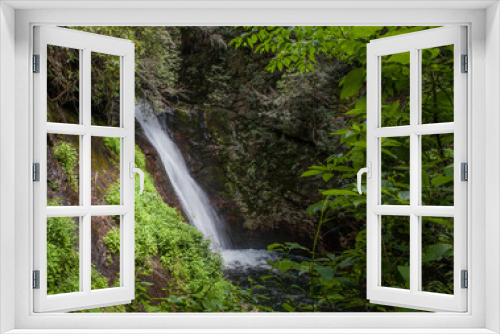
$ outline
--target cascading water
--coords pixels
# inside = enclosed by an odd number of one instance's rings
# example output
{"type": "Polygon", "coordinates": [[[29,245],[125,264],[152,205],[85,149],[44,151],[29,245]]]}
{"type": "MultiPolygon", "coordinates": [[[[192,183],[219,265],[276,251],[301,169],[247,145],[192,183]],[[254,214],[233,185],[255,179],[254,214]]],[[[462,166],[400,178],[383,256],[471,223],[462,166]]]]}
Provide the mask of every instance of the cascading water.
{"type": "Polygon", "coordinates": [[[212,207],[206,194],[191,176],[180,151],[167,133],[168,129],[163,129],[157,117],[148,105],[140,104],[136,106],[135,114],[138,122],[139,122],[147,138],[155,148],[158,153],[170,179],[171,183],[182,206],[192,225],[198,229],[206,238],[210,238],[213,250],[220,252],[222,249],[226,249],[230,246],[229,241],[224,234],[222,223],[217,214],[212,207]]]}
{"type": "Polygon", "coordinates": [[[226,268],[240,272],[245,272],[249,270],[262,269],[267,267],[267,260],[275,259],[276,255],[265,250],[259,249],[231,249],[231,245],[223,228],[223,223],[211,205],[207,195],[191,176],[180,151],[168,134],[168,129],[163,128],[158,118],[148,104],[138,104],[135,111],[135,115],[147,138],[157,151],[166,170],[172,185],[181,204],[192,225],[202,232],[205,237],[211,239],[212,249],[221,254],[226,268]]]}

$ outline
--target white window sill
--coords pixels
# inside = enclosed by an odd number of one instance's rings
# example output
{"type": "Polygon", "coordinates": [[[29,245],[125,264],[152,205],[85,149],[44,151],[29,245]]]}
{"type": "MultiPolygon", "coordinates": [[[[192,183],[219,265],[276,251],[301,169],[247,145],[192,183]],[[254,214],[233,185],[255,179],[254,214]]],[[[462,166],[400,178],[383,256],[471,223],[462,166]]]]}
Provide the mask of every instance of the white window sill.
{"type": "Polygon", "coordinates": [[[122,330],[72,329],[56,329],[52,330],[48,329],[41,330],[35,329],[20,329],[6,332],[5,334],[373,334],[452,334],[494,334],[495,332],[485,329],[313,329],[309,330],[303,329],[212,329],[200,330],[202,329],[145,329],[141,330],[137,329],[122,330]]]}

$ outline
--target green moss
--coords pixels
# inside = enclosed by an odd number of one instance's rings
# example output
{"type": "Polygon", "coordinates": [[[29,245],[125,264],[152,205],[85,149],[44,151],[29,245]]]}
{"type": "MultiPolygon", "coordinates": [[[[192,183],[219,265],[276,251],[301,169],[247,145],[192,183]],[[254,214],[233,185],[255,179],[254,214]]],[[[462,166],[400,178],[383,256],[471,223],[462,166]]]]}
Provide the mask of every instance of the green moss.
{"type": "Polygon", "coordinates": [[[96,269],[95,268],[93,264],[90,265],[92,265],[91,272],[91,288],[92,290],[103,289],[108,288],[108,281],[106,277],[105,277],[96,269]]]}
{"type": "Polygon", "coordinates": [[[66,217],[55,217],[47,219],[47,294],[58,294],[79,291],[79,255],[76,249],[78,241],[78,225],[72,218],[66,217]]]}
{"type": "Polygon", "coordinates": [[[120,229],[116,227],[114,227],[108,232],[107,236],[103,237],[104,242],[112,254],[119,254],[120,250],[120,229]]]}
{"type": "Polygon", "coordinates": [[[57,160],[61,165],[67,176],[69,184],[73,190],[78,191],[78,176],[75,170],[75,165],[78,161],[78,151],[72,143],[67,142],[63,141],[59,141],[54,144],[53,150],[57,160]]]}
{"type": "Polygon", "coordinates": [[[120,146],[121,142],[120,138],[104,137],[103,140],[105,146],[114,152],[119,156],[120,154],[120,146]]]}

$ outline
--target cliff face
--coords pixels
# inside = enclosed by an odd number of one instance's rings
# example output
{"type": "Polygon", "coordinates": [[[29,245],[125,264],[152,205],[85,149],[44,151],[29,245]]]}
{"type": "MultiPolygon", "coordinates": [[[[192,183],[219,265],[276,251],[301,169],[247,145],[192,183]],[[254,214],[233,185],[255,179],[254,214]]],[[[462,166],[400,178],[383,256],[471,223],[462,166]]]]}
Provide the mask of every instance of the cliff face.
{"type": "Polygon", "coordinates": [[[220,27],[211,29],[183,28],[181,54],[182,63],[179,81],[189,94],[176,104],[166,121],[194,176],[210,196],[215,206],[224,217],[236,235],[255,236],[273,242],[302,240],[307,245],[313,238],[316,228],[317,217],[312,217],[305,212],[308,206],[322,199],[317,189],[337,187],[338,180],[330,179],[328,185],[321,179],[299,177],[308,167],[344,150],[338,138],[330,134],[343,126],[345,107],[338,102],[337,82],[349,68],[335,59],[318,59],[315,72],[304,74],[277,71],[270,73],[264,69],[271,56],[251,54],[247,50],[224,47],[238,32],[220,27]]]}
{"type": "Polygon", "coordinates": [[[261,248],[275,242],[296,241],[307,242],[311,240],[315,229],[312,218],[305,212],[306,204],[313,204],[318,198],[316,185],[299,178],[300,174],[311,164],[310,156],[315,152],[307,143],[292,137],[282,136],[272,128],[266,129],[261,127],[252,133],[252,127],[257,125],[255,120],[249,120],[227,110],[212,110],[203,112],[195,109],[184,109],[162,117],[171,131],[172,137],[180,149],[193,176],[208,194],[214,207],[229,226],[230,233],[236,248],[261,248]]]}

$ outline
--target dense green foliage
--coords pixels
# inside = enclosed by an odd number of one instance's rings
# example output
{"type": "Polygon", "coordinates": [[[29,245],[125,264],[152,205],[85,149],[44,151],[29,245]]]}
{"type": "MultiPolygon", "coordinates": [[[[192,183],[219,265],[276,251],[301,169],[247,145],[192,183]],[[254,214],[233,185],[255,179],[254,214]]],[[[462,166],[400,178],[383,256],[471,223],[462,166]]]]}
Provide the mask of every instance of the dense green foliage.
{"type": "MultiPolygon", "coordinates": [[[[314,64],[318,55],[332,57],[350,65],[351,69],[338,83],[341,90],[340,97],[348,110],[344,114],[348,122],[333,135],[339,135],[346,152],[331,155],[325,162],[311,167],[301,176],[306,177],[321,177],[327,184],[332,178],[346,180],[341,188],[321,189],[324,199],[308,208],[308,213],[321,215],[318,231],[339,228],[339,212],[357,223],[354,229],[357,235],[354,247],[336,255],[328,254],[313,265],[294,262],[288,259],[280,261],[273,266],[279,269],[285,260],[291,263],[284,267],[310,275],[311,287],[310,295],[318,304],[341,305],[347,308],[371,307],[364,298],[364,285],[366,270],[365,196],[357,196],[354,179],[356,172],[366,164],[366,66],[366,44],[373,39],[421,30],[426,28],[382,27],[245,27],[245,33],[231,42],[236,46],[248,46],[256,52],[273,52],[274,56],[266,67],[270,71],[282,71],[301,72],[314,71],[314,64]],[[317,267],[318,262],[330,269],[317,267]]],[[[453,121],[453,56],[453,50],[449,47],[441,47],[423,51],[422,123],[446,122],[453,121]]],[[[422,203],[429,205],[453,205],[453,135],[434,135],[422,137],[422,203]]],[[[427,218],[423,223],[427,228],[423,228],[423,270],[427,276],[423,283],[424,291],[453,293],[453,223],[449,219],[427,218]]],[[[382,57],[382,126],[409,125],[409,56],[405,53],[382,57]]],[[[409,288],[409,222],[403,217],[383,218],[383,286],[409,288]]],[[[409,204],[409,138],[397,137],[382,139],[382,204],[409,204]]],[[[273,245],[273,249],[280,247],[284,250],[290,250],[290,245],[273,245]]],[[[315,248],[305,250],[315,255],[315,248]]]]}
{"type": "MultiPolygon", "coordinates": [[[[157,265],[161,265],[167,273],[171,282],[168,293],[168,297],[164,300],[151,300],[141,286],[141,282],[137,282],[136,286],[137,296],[133,303],[122,308],[128,311],[164,312],[179,311],[190,312],[211,311],[218,312],[242,310],[245,306],[238,291],[231,283],[224,280],[220,270],[221,264],[220,256],[210,251],[210,242],[204,239],[202,233],[184,221],[180,213],[166,204],[155,189],[154,180],[149,173],[145,173],[144,191],[142,195],[138,195],[139,182],[137,182],[135,209],[136,236],[135,241],[136,273],[139,277],[151,275],[157,265]],[[152,259],[161,259],[159,264],[152,259]]],[[[117,204],[119,200],[119,186],[112,187],[107,197],[108,203],[117,204]]],[[[146,170],[144,154],[136,147],[135,163],[137,167],[146,170]]]]}
{"type": "MultiPolygon", "coordinates": [[[[223,312],[253,310],[245,300],[251,298],[224,279],[221,269],[221,257],[210,250],[210,241],[204,239],[202,234],[184,220],[177,210],[168,206],[156,190],[154,177],[145,172],[145,192],[136,198],[136,241],[135,245],[136,269],[136,297],[131,304],[90,310],[90,312],[123,312],[188,311],[192,312],[211,311],[223,312]],[[156,291],[157,280],[168,287],[163,291],[156,291]]],[[[161,27],[85,27],[78,29],[132,40],[136,46],[136,95],[160,110],[170,103],[181,90],[175,89],[178,61],[174,40],[178,39],[178,29],[161,27]]],[[[78,223],[69,218],[55,218],[48,221],[49,294],[79,291],[78,223]]],[[[48,121],[78,123],[79,76],[78,51],[51,46],[48,55],[49,59],[48,88],[49,94],[48,121]]],[[[120,64],[115,57],[94,54],[92,58],[92,124],[116,126],[118,120],[117,115],[119,87],[118,73],[120,64]]],[[[74,190],[78,191],[78,175],[75,168],[78,162],[78,150],[69,138],[61,137],[49,149],[53,151],[55,159],[50,164],[60,165],[63,173],[59,178],[67,180],[74,190]]],[[[110,160],[105,166],[92,165],[105,173],[115,173],[119,162],[120,142],[119,138],[102,138],[105,147],[93,148],[92,157],[93,161],[110,160]]],[[[103,240],[108,256],[108,263],[119,258],[120,246],[119,226],[115,221],[120,217],[113,217],[112,228],[103,235],[96,235],[103,240]]],[[[104,204],[120,204],[120,183],[106,184],[106,179],[101,189],[107,189],[104,204]]],[[[108,288],[108,278],[93,267],[92,272],[92,289],[108,288]]],[[[145,155],[136,146],[136,166],[146,171],[145,155]]],[[[49,200],[48,205],[67,205],[64,201],[49,200]]],[[[97,229],[94,233],[105,233],[97,229]]],[[[115,279],[113,286],[120,283],[115,279]]]]}
{"type": "MultiPolygon", "coordinates": [[[[80,255],[78,251],[79,229],[79,220],[68,217],[55,217],[47,219],[47,294],[56,294],[74,292],[80,291],[79,285],[80,281],[79,271],[80,255]]],[[[93,267],[91,268],[91,289],[100,289],[108,287],[108,282],[106,278],[93,267]]],[[[55,206],[60,205],[55,200],[48,205],[55,206]]]]}
{"type": "MultiPolygon", "coordinates": [[[[204,239],[202,233],[186,223],[178,211],[166,205],[156,190],[152,176],[146,172],[144,193],[140,196],[136,196],[135,214],[135,227],[136,297],[131,304],[90,310],[92,312],[163,312],[187,311],[192,312],[210,311],[216,312],[253,310],[245,300],[252,298],[224,279],[221,270],[221,257],[210,250],[210,242],[204,239]],[[150,298],[148,288],[154,284],[150,282],[151,276],[159,271],[163,272],[170,283],[165,298],[150,298]]],[[[55,294],[79,291],[79,284],[78,221],[68,217],[49,218],[47,231],[48,249],[48,294],[55,294]]],[[[112,255],[120,253],[120,240],[119,229],[113,228],[102,239],[112,255]]],[[[108,280],[97,270],[92,268],[92,289],[108,288],[108,280]]],[[[119,183],[110,187],[106,199],[109,205],[119,204],[119,183]]],[[[136,147],[136,166],[145,170],[145,155],[136,147]]],[[[105,145],[113,151],[118,146],[119,138],[108,138],[105,145]]],[[[53,200],[49,205],[60,205],[53,200]]]]}
{"type": "MultiPolygon", "coordinates": [[[[177,84],[177,78],[180,61],[178,54],[179,36],[179,28],[171,27],[96,27],[68,27],[73,29],[131,40],[135,44],[136,72],[136,96],[151,103],[156,110],[162,110],[167,106],[172,104],[183,91],[177,84]]],[[[78,123],[79,83],[80,76],[79,69],[79,55],[77,50],[53,46],[49,46],[48,55],[49,64],[48,69],[48,92],[50,104],[49,120],[61,122],[78,123]],[[63,113],[62,108],[69,112],[63,113]]],[[[97,53],[92,53],[91,63],[92,69],[91,93],[92,99],[92,116],[93,124],[106,125],[117,125],[119,121],[119,102],[120,82],[119,78],[120,64],[118,57],[97,53]]]]}
{"type": "MultiPolygon", "coordinates": [[[[136,297],[131,304],[92,310],[91,312],[184,312],[295,311],[386,311],[395,309],[369,304],[365,297],[366,282],[366,199],[355,191],[355,174],[366,162],[366,44],[371,40],[426,29],[420,27],[72,27],[76,29],[133,40],[136,46],[136,96],[150,103],[158,113],[168,108],[179,111],[186,120],[196,111],[199,124],[206,117],[206,128],[193,140],[212,146],[223,165],[210,179],[224,185],[224,195],[232,198],[248,230],[286,229],[309,239],[309,245],[292,242],[271,244],[268,249],[281,255],[271,263],[271,273],[260,278],[289,298],[276,309],[263,306],[266,297],[237,287],[223,277],[221,257],[210,250],[210,242],[184,220],[178,211],[167,205],[157,189],[153,175],[146,172],[144,194],[136,196],[135,231],[136,297]],[[286,278],[304,278],[308,287],[287,285],[286,278]],[[303,290],[308,297],[300,302],[294,298],[294,289],[303,290]],[[169,285],[161,291],[155,290],[159,281],[169,285]]],[[[422,123],[453,122],[453,50],[447,46],[422,51],[422,123]]],[[[423,220],[423,290],[453,294],[453,220],[430,217],[423,220]]],[[[54,293],[78,291],[78,223],[71,218],[54,218],[48,221],[49,292],[54,293]]],[[[422,202],[426,205],[453,205],[453,134],[422,137],[422,202]]],[[[49,121],[78,123],[79,66],[78,51],[54,48],[49,51],[49,61],[60,67],[49,67],[49,121]]],[[[382,57],[382,126],[396,126],[409,124],[409,54],[382,57]]],[[[113,57],[95,54],[92,59],[92,124],[117,126],[119,105],[119,62],[113,57]]],[[[383,217],[383,285],[402,288],[409,287],[409,226],[406,217],[383,217]]],[[[395,137],[382,139],[382,203],[391,204],[409,204],[409,138],[395,137]]],[[[68,141],[58,140],[53,147],[54,156],[74,191],[78,190],[77,147],[68,141]]],[[[120,253],[119,228],[114,225],[102,237],[110,261],[120,253]]],[[[117,163],[120,152],[119,139],[103,138],[105,157],[117,163]]],[[[111,205],[120,203],[120,183],[106,184],[105,202],[111,205]]],[[[107,288],[109,278],[92,267],[93,288],[107,288]]],[[[136,147],[136,166],[146,171],[146,156],[136,147]]],[[[68,205],[54,200],[47,205],[68,205]]]]}
{"type": "Polygon", "coordinates": [[[71,142],[60,141],[55,144],[53,148],[56,157],[58,161],[61,165],[68,178],[68,182],[73,189],[77,192],[78,186],[79,178],[77,173],[75,173],[75,166],[78,162],[78,151],[71,142]]]}

